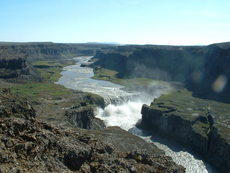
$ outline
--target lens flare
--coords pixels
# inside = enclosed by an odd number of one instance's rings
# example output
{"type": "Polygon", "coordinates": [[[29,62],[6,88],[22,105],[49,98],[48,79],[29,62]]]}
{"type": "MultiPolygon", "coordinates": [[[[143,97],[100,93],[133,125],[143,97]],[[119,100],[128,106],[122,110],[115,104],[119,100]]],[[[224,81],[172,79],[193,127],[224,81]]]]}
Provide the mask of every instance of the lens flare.
{"type": "Polygon", "coordinates": [[[218,93],[222,92],[224,89],[228,81],[227,77],[225,75],[221,75],[219,76],[218,76],[216,80],[214,82],[212,86],[213,91],[217,92],[218,93]]]}

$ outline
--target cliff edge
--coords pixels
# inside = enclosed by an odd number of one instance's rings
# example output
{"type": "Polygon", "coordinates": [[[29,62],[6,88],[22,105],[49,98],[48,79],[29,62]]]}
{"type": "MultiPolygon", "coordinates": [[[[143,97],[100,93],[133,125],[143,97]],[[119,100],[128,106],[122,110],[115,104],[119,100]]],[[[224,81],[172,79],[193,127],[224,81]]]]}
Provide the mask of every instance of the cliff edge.
{"type": "Polygon", "coordinates": [[[26,57],[24,54],[23,56],[10,58],[8,57],[0,57],[0,78],[14,78],[18,77],[22,75],[28,75],[29,73],[29,67],[27,63],[26,57]]]}
{"type": "Polygon", "coordinates": [[[230,167],[230,120],[229,115],[230,109],[229,104],[222,103],[208,100],[204,100],[192,97],[191,93],[185,90],[181,90],[167,95],[163,95],[152,102],[150,106],[143,105],[142,110],[142,120],[139,126],[144,129],[149,130],[156,134],[170,139],[188,147],[199,154],[214,167],[219,171],[225,173],[229,173],[230,167]]]}
{"type": "Polygon", "coordinates": [[[151,172],[180,173],[185,172],[185,169],[175,164],[170,157],[166,157],[163,152],[139,138],[128,133],[118,128],[110,128],[110,129],[94,131],[52,125],[43,121],[36,119],[36,113],[28,100],[14,95],[7,89],[0,89],[0,163],[1,165],[0,172],[18,173],[19,172],[80,172],[84,173],[97,172],[151,172]],[[152,153],[148,154],[140,150],[135,150],[132,143],[128,144],[126,138],[129,135],[128,141],[133,140],[137,141],[136,147],[140,148],[145,145],[144,148],[151,149],[152,153]],[[130,146],[123,151],[124,146],[130,146]],[[116,145],[119,140],[119,145],[116,145]]]}

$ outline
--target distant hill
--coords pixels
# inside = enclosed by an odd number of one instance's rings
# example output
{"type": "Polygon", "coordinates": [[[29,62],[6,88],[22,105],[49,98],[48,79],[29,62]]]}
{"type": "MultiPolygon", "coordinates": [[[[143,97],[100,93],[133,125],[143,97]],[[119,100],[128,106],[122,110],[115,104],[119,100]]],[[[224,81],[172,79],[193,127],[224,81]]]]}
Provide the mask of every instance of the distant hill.
{"type": "Polygon", "coordinates": [[[98,44],[92,43],[94,44],[82,43],[77,44],[71,43],[65,44],[61,43],[43,42],[14,43],[8,42],[1,42],[0,45],[0,59],[10,59],[8,58],[16,57],[27,56],[28,60],[41,59],[52,58],[50,59],[65,58],[70,58],[75,56],[86,55],[94,55],[96,51],[97,50],[104,49],[102,48],[112,47],[112,45],[102,44],[98,44]]]}

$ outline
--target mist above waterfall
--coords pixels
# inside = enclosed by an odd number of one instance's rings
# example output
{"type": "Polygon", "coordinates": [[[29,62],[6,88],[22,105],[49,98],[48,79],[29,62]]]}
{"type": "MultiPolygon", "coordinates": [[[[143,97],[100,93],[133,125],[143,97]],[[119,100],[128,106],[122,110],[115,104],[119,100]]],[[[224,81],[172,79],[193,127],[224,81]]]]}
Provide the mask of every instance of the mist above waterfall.
{"type": "Polygon", "coordinates": [[[135,125],[141,117],[141,113],[142,105],[144,104],[148,104],[148,105],[156,98],[163,94],[168,92],[172,90],[174,88],[169,83],[163,82],[152,82],[151,84],[143,88],[139,88],[135,91],[132,91],[138,93],[135,97],[131,98],[130,97],[127,101],[121,102],[117,104],[111,104],[107,105],[104,109],[100,108],[97,109],[95,113],[97,117],[103,120],[107,126],[118,126],[125,130],[128,130],[134,127],[135,127],[135,125]]]}
{"type": "Polygon", "coordinates": [[[132,77],[138,77],[149,78],[153,78],[157,80],[171,81],[171,77],[169,73],[165,70],[161,69],[157,67],[153,68],[150,68],[143,64],[132,62],[132,73],[129,75],[132,77]]]}
{"type": "MultiPolygon", "coordinates": [[[[171,91],[178,87],[171,83],[159,81],[154,81],[147,86],[141,87],[135,86],[128,91],[124,90],[122,86],[114,84],[108,81],[101,81],[92,79],[93,73],[93,69],[86,67],[81,67],[80,64],[88,61],[92,57],[79,57],[75,59],[79,62],[75,65],[66,67],[62,73],[62,76],[57,83],[63,85],[68,88],[75,89],[83,91],[101,95],[106,100],[107,106],[103,109],[98,108],[95,113],[96,117],[104,120],[107,126],[118,126],[125,130],[127,130],[132,133],[140,136],[149,142],[153,140],[148,141],[148,137],[144,136],[142,131],[135,128],[135,125],[142,116],[141,114],[142,104],[150,104],[153,100],[161,95],[171,91]]],[[[171,156],[175,162],[184,166],[187,168],[186,173],[193,173],[195,169],[197,173],[207,173],[205,166],[203,162],[195,158],[187,152],[175,152],[160,143],[156,143],[156,141],[153,141],[156,144],[162,149],[166,151],[166,155],[171,156]]]]}
{"type": "Polygon", "coordinates": [[[125,130],[129,131],[133,134],[140,136],[145,140],[156,145],[161,149],[165,151],[166,155],[172,157],[175,162],[186,167],[186,173],[191,173],[195,172],[200,173],[214,173],[208,164],[205,165],[202,160],[196,158],[192,152],[192,154],[182,147],[175,144],[171,144],[169,141],[164,142],[164,139],[154,136],[155,137],[150,136],[141,130],[135,127],[136,124],[142,117],[141,113],[142,105],[145,104],[149,105],[153,100],[161,95],[171,91],[175,88],[171,84],[164,82],[156,81],[149,84],[151,85],[146,86],[144,90],[140,88],[138,90],[141,94],[137,97],[121,103],[117,104],[108,104],[104,109],[98,108],[95,113],[97,117],[101,119],[105,122],[106,126],[118,126],[125,130]],[[169,144],[169,146],[166,145],[169,144]]]}
{"type": "Polygon", "coordinates": [[[93,57],[78,57],[74,59],[77,61],[76,65],[65,67],[61,77],[57,83],[63,85],[68,88],[80,90],[86,92],[90,92],[101,96],[106,100],[107,105],[104,109],[98,108],[95,113],[96,117],[104,120],[107,126],[119,126],[124,129],[127,130],[134,127],[138,120],[141,119],[141,109],[143,104],[150,104],[153,100],[161,95],[173,90],[174,86],[168,82],[158,81],[152,81],[149,85],[145,86],[134,86],[128,91],[124,90],[123,86],[112,83],[108,81],[96,80],[91,78],[93,75],[93,69],[86,67],[81,67],[81,63],[87,63],[93,57]]]}
{"type": "Polygon", "coordinates": [[[140,113],[143,102],[139,101],[129,101],[119,105],[110,104],[103,109],[99,108],[96,113],[98,118],[103,119],[107,126],[118,126],[125,130],[128,130],[134,126],[135,126],[136,122],[141,118],[141,114],[140,113]]]}

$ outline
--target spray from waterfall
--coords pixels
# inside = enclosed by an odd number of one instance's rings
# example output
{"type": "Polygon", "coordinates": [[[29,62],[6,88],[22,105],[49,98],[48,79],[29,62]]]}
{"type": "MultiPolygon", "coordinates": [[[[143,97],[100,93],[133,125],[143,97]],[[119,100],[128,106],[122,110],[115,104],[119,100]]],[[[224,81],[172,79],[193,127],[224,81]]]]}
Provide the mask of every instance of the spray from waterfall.
{"type": "Polygon", "coordinates": [[[141,112],[142,106],[143,104],[147,104],[149,105],[153,100],[154,99],[167,92],[171,91],[174,88],[169,84],[165,82],[160,83],[154,82],[153,82],[153,83],[144,89],[145,90],[139,91],[142,89],[138,88],[136,92],[139,93],[136,97],[132,97],[125,99],[126,101],[118,103],[111,103],[107,105],[104,109],[100,108],[97,109],[95,113],[97,118],[99,118],[103,120],[107,126],[118,126],[127,131],[132,128],[136,126],[135,125],[141,117],[141,112]]]}
{"type": "MultiPolygon", "coordinates": [[[[81,67],[80,64],[87,62],[92,57],[77,57],[78,63],[75,65],[65,67],[61,77],[57,83],[63,85],[68,88],[79,90],[86,92],[91,92],[100,95],[105,98],[107,102],[107,106],[103,109],[98,109],[96,115],[98,117],[106,122],[107,126],[119,126],[124,129],[135,133],[143,137],[146,141],[151,142],[145,134],[145,136],[140,133],[138,134],[135,128],[135,125],[138,120],[141,119],[141,109],[143,104],[150,104],[153,100],[161,95],[166,93],[172,90],[174,88],[169,83],[156,81],[152,83],[148,86],[143,88],[137,88],[130,93],[123,90],[122,86],[111,83],[107,81],[95,80],[91,78],[93,75],[93,69],[86,67],[81,67]]],[[[165,151],[167,155],[172,157],[176,163],[180,164],[186,167],[186,173],[194,173],[194,169],[198,173],[207,173],[206,167],[203,162],[195,158],[187,152],[175,152],[160,143],[154,141],[157,146],[165,151]]]]}

